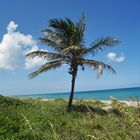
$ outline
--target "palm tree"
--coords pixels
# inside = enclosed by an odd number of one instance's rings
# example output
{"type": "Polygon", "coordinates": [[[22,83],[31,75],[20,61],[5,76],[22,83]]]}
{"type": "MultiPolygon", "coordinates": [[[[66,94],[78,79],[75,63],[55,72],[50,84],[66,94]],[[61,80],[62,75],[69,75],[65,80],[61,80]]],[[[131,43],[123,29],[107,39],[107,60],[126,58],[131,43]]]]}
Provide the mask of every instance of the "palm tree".
{"type": "Polygon", "coordinates": [[[33,78],[43,72],[61,67],[63,64],[67,64],[69,67],[68,71],[71,76],[72,76],[71,87],[71,91],[68,104],[67,110],[70,111],[72,108],[72,104],[74,93],[75,82],[77,75],[78,69],[80,66],[84,72],[86,66],[98,71],[97,77],[99,78],[102,74],[104,69],[108,70],[113,73],[115,73],[115,71],[112,67],[107,64],[103,63],[103,62],[91,59],[86,59],[90,54],[92,59],[96,54],[97,54],[99,50],[103,51],[104,48],[109,47],[109,48],[119,43],[120,41],[116,39],[111,36],[108,36],[104,38],[100,38],[94,41],[91,45],[91,46],[87,47],[84,41],[85,21],[85,17],[83,14],[82,17],[79,22],[74,22],[68,18],[62,19],[52,18],[54,19],[49,20],[49,28],[43,30],[44,35],[43,38],[40,38],[40,41],[51,47],[52,52],[44,51],[35,51],[28,54],[27,55],[28,59],[32,59],[36,57],[47,58],[48,61],[37,70],[30,74],[28,78],[33,78]]]}

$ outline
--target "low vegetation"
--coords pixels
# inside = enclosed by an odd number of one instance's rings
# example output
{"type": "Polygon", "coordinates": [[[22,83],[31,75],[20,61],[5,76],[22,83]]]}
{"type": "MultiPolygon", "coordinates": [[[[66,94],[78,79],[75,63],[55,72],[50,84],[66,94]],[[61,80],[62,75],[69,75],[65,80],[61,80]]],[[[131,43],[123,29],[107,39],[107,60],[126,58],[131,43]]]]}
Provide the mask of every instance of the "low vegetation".
{"type": "Polygon", "coordinates": [[[101,102],[97,100],[93,101],[75,100],[73,104],[73,109],[70,113],[66,111],[67,101],[61,99],[45,101],[41,99],[20,99],[8,97],[0,96],[0,140],[140,140],[140,126],[139,109],[135,107],[127,107],[123,104],[114,99],[112,102],[112,108],[105,110],[107,106],[106,104],[101,102]]]}

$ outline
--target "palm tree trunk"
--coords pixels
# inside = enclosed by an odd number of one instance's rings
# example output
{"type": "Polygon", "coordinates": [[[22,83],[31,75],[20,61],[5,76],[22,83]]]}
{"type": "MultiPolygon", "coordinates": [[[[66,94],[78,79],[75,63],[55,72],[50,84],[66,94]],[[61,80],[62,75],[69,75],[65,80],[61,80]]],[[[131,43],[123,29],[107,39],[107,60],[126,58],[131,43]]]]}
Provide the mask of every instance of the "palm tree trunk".
{"type": "Polygon", "coordinates": [[[76,76],[76,72],[77,71],[73,72],[72,76],[71,87],[71,91],[70,95],[69,100],[67,111],[71,111],[72,107],[72,104],[74,93],[75,82],[76,76]]]}

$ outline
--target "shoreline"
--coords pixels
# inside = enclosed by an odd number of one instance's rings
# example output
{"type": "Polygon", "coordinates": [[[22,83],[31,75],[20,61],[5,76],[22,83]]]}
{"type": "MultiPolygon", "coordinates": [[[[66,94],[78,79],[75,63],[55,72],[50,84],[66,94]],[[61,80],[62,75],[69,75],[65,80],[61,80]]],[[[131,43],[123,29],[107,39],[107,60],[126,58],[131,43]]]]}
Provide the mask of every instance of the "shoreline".
{"type": "MultiPolygon", "coordinates": [[[[25,97],[13,96],[13,98],[16,98],[22,100],[30,100],[30,99],[35,101],[36,100],[44,102],[49,101],[61,100],[68,101],[68,99],[59,98],[55,99],[54,97],[54,99],[40,98],[25,97]]],[[[87,102],[89,101],[94,102],[99,101],[103,103],[107,106],[109,106],[107,107],[111,106],[113,98],[114,100],[115,98],[114,98],[110,96],[110,99],[106,100],[96,99],[73,99],[73,102],[80,101],[81,100],[87,102]]],[[[123,105],[129,106],[138,107],[138,104],[140,104],[140,100],[118,100],[116,99],[117,101],[123,103],[125,104],[123,105]]],[[[11,97],[10,95],[9,97],[11,97]]]]}
{"type": "MultiPolygon", "coordinates": [[[[140,103],[140,101],[132,101],[132,100],[128,100],[128,101],[127,100],[116,100],[122,103],[125,103],[125,105],[129,106],[138,107],[138,102],[140,103]]],[[[99,101],[107,105],[107,106],[110,106],[112,104],[112,100],[99,100],[99,99],[83,99],[83,101],[87,101],[88,102],[88,101],[93,101],[94,102],[94,101],[99,101]]],[[[39,99],[39,100],[41,100],[41,101],[54,101],[58,99],[43,99],[43,98],[39,99]]],[[[78,101],[77,99],[75,100],[74,98],[73,102],[78,101]]],[[[63,99],[63,100],[68,101],[68,99],[63,99]]],[[[39,98],[32,98],[32,99],[35,99],[35,100],[39,98]]],[[[25,99],[25,98],[24,98],[25,99]]],[[[27,99],[27,98],[26,99],[27,99]]],[[[59,100],[59,99],[58,100],[59,100]]],[[[60,99],[61,100],[61,99],[60,99]]]]}

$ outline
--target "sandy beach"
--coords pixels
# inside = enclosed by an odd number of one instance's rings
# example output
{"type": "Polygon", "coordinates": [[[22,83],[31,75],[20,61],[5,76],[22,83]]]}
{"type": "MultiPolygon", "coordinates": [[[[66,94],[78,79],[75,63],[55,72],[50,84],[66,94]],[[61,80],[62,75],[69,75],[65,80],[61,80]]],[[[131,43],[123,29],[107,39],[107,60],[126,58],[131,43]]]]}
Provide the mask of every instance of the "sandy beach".
{"type": "MultiPolygon", "coordinates": [[[[129,101],[123,100],[117,100],[120,102],[125,104],[123,105],[129,106],[138,107],[138,102],[137,101],[127,100],[129,101]]],[[[99,100],[100,101],[108,106],[111,106],[112,102],[112,100],[99,100]]],[[[51,101],[52,100],[52,101],[56,99],[41,99],[43,101],[51,101]]],[[[93,101],[93,102],[98,100],[93,100],[94,99],[90,100],[83,100],[86,101],[93,101]]],[[[75,103],[77,100],[74,100],[75,103]]],[[[140,102],[140,101],[139,100],[139,102],[140,102]]]]}
{"type": "MultiPolygon", "coordinates": [[[[138,102],[136,101],[130,101],[122,100],[118,102],[124,103],[128,106],[138,107],[136,106],[138,106],[138,102]]],[[[111,100],[105,101],[106,100],[102,100],[100,101],[108,105],[111,105],[112,101],[111,100]]]]}

